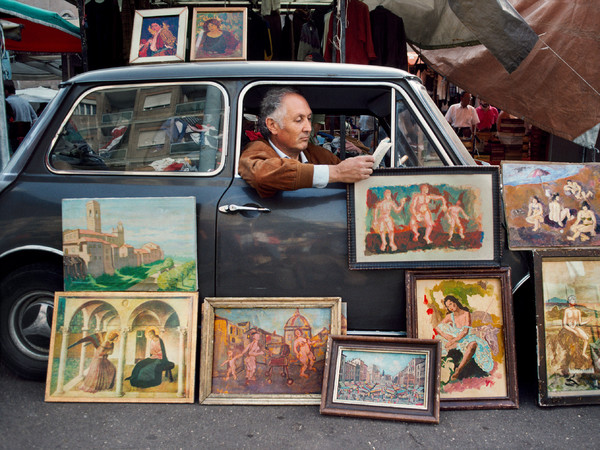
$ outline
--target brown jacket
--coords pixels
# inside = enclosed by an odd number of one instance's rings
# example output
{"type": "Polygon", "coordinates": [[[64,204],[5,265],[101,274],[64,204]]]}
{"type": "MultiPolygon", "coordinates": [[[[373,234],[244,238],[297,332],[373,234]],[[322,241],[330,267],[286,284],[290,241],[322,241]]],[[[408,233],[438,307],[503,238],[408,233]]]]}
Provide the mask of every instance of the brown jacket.
{"type": "Polygon", "coordinates": [[[247,145],[240,158],[239,173],[246,182],[256,189],[261,197],[267,197],[272,196],[280,190],[284,191],[312,187],[314,164],[337,165],[341,160],[326,149],[309,143],[307,149],[303,151],[309,163],[303,164],[299,161],[280,157],[266,140],[256,140],[247,145]]]}

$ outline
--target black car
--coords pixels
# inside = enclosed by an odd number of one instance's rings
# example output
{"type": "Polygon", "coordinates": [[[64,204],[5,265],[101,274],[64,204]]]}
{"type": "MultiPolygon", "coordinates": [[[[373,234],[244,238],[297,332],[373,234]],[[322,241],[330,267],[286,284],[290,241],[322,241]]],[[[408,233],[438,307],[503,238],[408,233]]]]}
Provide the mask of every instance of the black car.
{"type": "MultiPolygon", "coordinates": [[[[63,288],[61,201],[67,198],[147,197],[195,197],[197,205],[197,257],[199,297],[340,296],[347,304],[349,332],[378,332],[400,336],[406,329],[404,270],[350,270],[348,261],[347,186],[338,182],[322,189],[313,188],[279,193],[263,199],[238,175],[238,161],[244,145],[256,136],[256,117],[263,94],[272,86],[293,86],[306,97],[314,113],[326,119],[317,139],[343,159],[363,150],[370,152],[387,136],[394,144],[382,167],[451,166],[472,165],[476,163],[443,117],[418,78],[400,70],[380,67],[321,63],[227,62],[127,67],[86,73],[66,82],[0,175],[0,340],[3,361],[24,377],[40,378],[46,372],[54,292],[63,288]]],[[[511,264],[513,285],[517,287],[528,274],[518,254],[504,251],[504,265],[511,264]]]]}

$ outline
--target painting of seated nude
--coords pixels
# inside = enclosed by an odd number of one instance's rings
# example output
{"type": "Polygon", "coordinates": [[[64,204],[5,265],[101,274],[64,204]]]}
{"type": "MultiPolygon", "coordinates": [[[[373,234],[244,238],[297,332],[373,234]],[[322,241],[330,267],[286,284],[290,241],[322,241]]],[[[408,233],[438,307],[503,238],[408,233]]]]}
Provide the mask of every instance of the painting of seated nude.
{"type": "Polygon", "coordinates": [[[518,400],[513,332],[512,299],[510,292],[510,268],[452,271],[406,271],[407,301],[407,326],[409,336],[421,339],[436,339],[442,342],[440,393],[442,409],[481,409],[518,408],[518,400]]]}
{"type": "Polygon", "coordinates": [[[570,250],[556,250],[534,251],[534,258],[538,343],[539,405],[544,406],[583,404],[600,404],[600,250],[570,250]]]}
{"type": "Polygon", "coordinates": [[[349,263],[351,269],[359,269],[474,266],[499,266],[501,256],[499,178],[498,168],[490,166],[448,167],[385,169],[376,170],[370,178],[350,185],[348,189],[349,247],[349,263]]]}
{"type": "Polygon", "coordinates": [[[596,193],[597,180],[600,176],[600,164],[596,163],[576,164],[572,163],[522,162],[510,162],[502,161],[503,196],[504,207],[509,239],[509,248],[516,250],[543,248],[594,248],[600,246],[600,199],[596,193]]]}

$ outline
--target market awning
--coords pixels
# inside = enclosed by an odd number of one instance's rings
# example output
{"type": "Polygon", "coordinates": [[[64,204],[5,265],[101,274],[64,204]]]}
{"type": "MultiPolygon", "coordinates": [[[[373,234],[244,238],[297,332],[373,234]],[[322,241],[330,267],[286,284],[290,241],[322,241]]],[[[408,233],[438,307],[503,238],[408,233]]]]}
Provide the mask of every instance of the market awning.
{"type": "Polygon", "coordinates": [[[81,53],[81,40],[80,31],[78,27],[65,20],[56,13],[34,7],[12,0],[0,0],[0,18],[7,22],[22,25],[20,32],[20,37],[8,34],[5,37],[5,45],[7,50],[31,53],[81,53]]]}

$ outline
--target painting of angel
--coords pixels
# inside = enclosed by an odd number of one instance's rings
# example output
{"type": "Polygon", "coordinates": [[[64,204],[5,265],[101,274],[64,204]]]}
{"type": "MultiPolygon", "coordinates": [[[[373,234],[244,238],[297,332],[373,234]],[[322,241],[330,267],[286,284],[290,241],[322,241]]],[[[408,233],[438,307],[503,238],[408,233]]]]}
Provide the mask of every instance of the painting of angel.
{"type": "Polygon", "coordinates": [[[500,253],[499,240],[499,192],[497,168],[487,167],[467,168],[432,168],[382,169],[375,172],[372,177],[349,187],[349,229],[350,267],[356,269],[427,266],[445,266],[459,264],[495,265],[500,253]]]}
{"type": "Polygon", "coordinates": [[[194,385],[197,306],[197,293],[115,292],[56,292],[46,387],[46,401],[65,402],[164,402],[189,403],[193,401],[194,385]]]}
{"type": "Polygon", "coordinates": [[[443,408],[480,407],[487,403],[489,407],[516,407],[517,403],[512,330],[512,316],[509,298],[509,268],[477,270],[473,272],[407,271],[407,288],[410,292],[409,333],[411,337],[437,339],[442,343],[442,364],[440,391],[443,408]]]}
{"type": "Polygon", "coordinates": [[[600,163],[582,163],[513,162],[502,161],[502,172],[504,208],[509,238],[509,248],[514,249],[558,248],[567,247],[587,248],[600,246],[600,200],[596,192],[598,180],[600,176],[600,163]]]}

